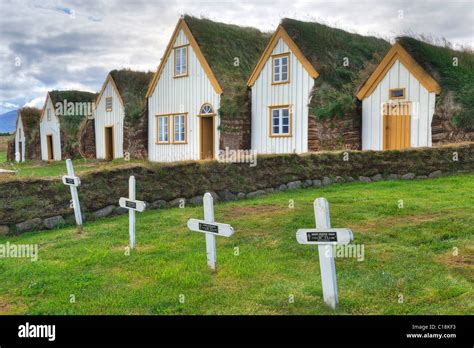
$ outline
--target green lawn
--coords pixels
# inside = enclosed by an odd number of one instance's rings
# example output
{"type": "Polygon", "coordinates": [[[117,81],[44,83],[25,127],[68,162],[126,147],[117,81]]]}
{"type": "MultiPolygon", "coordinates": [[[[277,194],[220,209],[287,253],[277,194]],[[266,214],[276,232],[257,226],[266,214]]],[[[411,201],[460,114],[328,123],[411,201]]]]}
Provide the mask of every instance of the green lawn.
{"type": "MultiPolygon", "coordinates": [[[[43,161],[28,161],[21,163],[2,163],[1,158],[2,154],[0,154],[0,168],[11,170],[16,170],[17,172],[16,176],[21,177],[58,177],[66,174],[66,160],[60,161],[49,162],[43,161]]],[[[82,173],[90,171],[101,170],[114,167],[125,166],[132,163],[142,163],[145,161],[137,160],[133,160],[127,161],[123,159],[117,159],[113,161],[109,161],[77,159],[78,160],[73,160],[74,169],[76,174],[82,173]]]]}
{"type": "Polygon", "coordinates": [[[72,227],[53,231],[30,233],[15,237],[0,237],[0,243],[39,243],[39,258],[36,263],[25,259],[0,259],[0,313],[9,314],[332,314],[472,314],[474,310],[474,174],[425,180],[342,184],[319,189],[303,189],[274,194],[261,198],[215,205],[216,221],[233,224],[236,232],[231,238],[217,238],[218,271],[214,274],[207,268],[204,235],[187,230],[186,221],[191,217],[202,218],[202,207],[148,211],[137,215],[137,249],[127,256],[124,250],[128,243],[128,215],[86,223],[82,236],[72,227]],[[334,313],[323,304],[317,247],[297,244],[295,236],[296,229],[314,226],[312,201],[321,195],[329,200],[333,227],[348,227],[353,230],[356,244],[363,244],[365,249],[364,261],[353,258],[336,258],[340,306],[334,313]],[[70,303],[71,294],[75,296],[75,303],[70,303]],[[290,200],[294,200],[294,208],[289,208],[290,200]],[[184,303],[180,303],[180,295],[184,295],[184,303]]]}

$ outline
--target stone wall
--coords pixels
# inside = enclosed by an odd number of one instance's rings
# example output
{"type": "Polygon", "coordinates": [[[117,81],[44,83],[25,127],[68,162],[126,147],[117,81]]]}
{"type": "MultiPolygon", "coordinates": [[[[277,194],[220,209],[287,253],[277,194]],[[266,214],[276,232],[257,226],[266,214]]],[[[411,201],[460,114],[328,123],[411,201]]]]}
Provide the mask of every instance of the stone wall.
{"type": "MultiPolygon", "coordinates": [[[[117,207],[119,198],[128,196],[128,180],[130,175],[135,175],[137,183],[137,199],[147,201],[151,208],[157,208],[176,205],[183,201],[193,204],[198,204],[203,193],[211,191],[223,199],[251,197],[275,190],[298,186],[316,186],[330,183],[359,180],[365,182],[396,178],[411,179],[450,173],[474,171],[474,143],[451,146],[415,149],[400,151],[369,151],[323,152],[315,154],[258,156],[257,166],[252,167],[244,163],[220,163],[215,161],[162,164],[145,163],[91,173],[81,176],[82,184],[79,189],[81,205],[87,219],[123,213],[121,209],[117,207]],[[456,151],[458,160],[453,160],[456,151]]],[[[59,179],[11,179],[0,183],[0,225],[8,225],[13,233],[25,230],[24,225],[16,226],[24,222],[34,226],[45,226],[44,219],[53,218],[46,222],[50,226],[55,222],[63,222],[59,217],[64,217],[65,222],[73,222],[73,212],[70,206],[70,191],[59,179]]]]}
{"type": "Polygon", "coordinates": [[[356,150],[361,149],[361,136],[360,117],[353,115],[347,115],[342,118],[333,118],[325,120],[320,120],[312,115],[309,115],[308,124],[308,147],[309,151],[336,150],[347,149],[356,150]]]}

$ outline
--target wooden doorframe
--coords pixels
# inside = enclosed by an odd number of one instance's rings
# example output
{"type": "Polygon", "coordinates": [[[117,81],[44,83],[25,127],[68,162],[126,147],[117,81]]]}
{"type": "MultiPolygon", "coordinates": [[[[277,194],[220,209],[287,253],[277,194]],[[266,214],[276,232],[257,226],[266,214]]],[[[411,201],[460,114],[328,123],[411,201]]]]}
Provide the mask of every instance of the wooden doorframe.
{"type": "Polygon", "coordinates": [[[105,126],[104,129],[104,144],[105,156],[104,156],[106,160],[113,160],[115,157],[115,148],[114,129],[114,125],[110,125],[112,126],[105,126]],[[111,129],[111,145],[112,147],[111,152],[109,148],[108,150],[109,143],[107,140],[107,130],[110,129],[111,129]],[[108,158],[109,153],[110,151],[111,157],[112,158],[108,158]]]}
{"type": "Polygon", "coordinates": [[[54,139],[52,134],[48,134],[46,135],[47,149],[47,155],[48,161],[54,161],[54,139]]]}
{"type": "Polygon", "coordinates": [[[199,160],[203,160],[202,146],[203,134],[203,120],[211,118],[212,120],[212,142],[213,140],[212,147],[212,159],[215,159],[215,147],[216,143],[215,120],[215,115],[198,115],[199,121],[199,137],[198,141],[199,153],[199,160]]]}

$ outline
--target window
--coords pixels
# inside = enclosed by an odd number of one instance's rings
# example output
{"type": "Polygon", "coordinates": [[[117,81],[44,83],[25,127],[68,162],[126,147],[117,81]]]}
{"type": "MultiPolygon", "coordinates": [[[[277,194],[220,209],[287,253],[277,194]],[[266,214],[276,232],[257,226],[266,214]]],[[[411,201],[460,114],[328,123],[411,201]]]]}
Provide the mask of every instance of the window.
{"type": "Polygon", "coordinates": [[[49,107],[47,110],[47,121],[51,121],[51,110],[49,107]]]}
{"type": "Polygon", "coordinates": [[[187,76],[187,46],[182,46],[184,47],[178,47],[174,49],[175,68],[174,75],[176,77],[180,77],[187,76]]]}
{"type": "Polygon", "coordinates": [[[200,115],[214,115],[215,113],[213,108],[209,103],[208,105],[207,103],[203,105],[200,110],[200,115]]]}
{"type": "Polygon", "coordinates": [[[169,116],[165,115],[167,116],[157,116],[157,139],[158,139],[157,143],[169,143],[169,116]]]}
{"type": "Polygon", "coordinates": [[[174,143],[185,143],[186,141],[186,123],[187,123],[185,114],[181,114],[177,115],[173,115],[173,126],[174,127],[173,138],[174,143]]]}
{"type": "Polygon", "coordinates": [[[288,83],[289,81],[289,54],[285,53],[286,54],[274,56],[273,59],[273,78],[272,82],[273,84],[277,84],[288,83]]]}
{"type": "Polygon", "coordinates": [[[279,137],[279,136],[284,137],[291,137],[291,116],[289,106],[282,106],[280,107],[270,107],[270,136],[279,137]]]}
{"type": "Polygon", "coordinates": [[[390,89],[389,92],[389,98],[392,99],[401,99],[405,98],[405,88],[397,88],[393,89],[390,89]]]}
{"type": "Polygon", "coordinates": [[[107,113],[108,111],[112,111],[112,97],[106,97],[106,109],[107,113]]]}

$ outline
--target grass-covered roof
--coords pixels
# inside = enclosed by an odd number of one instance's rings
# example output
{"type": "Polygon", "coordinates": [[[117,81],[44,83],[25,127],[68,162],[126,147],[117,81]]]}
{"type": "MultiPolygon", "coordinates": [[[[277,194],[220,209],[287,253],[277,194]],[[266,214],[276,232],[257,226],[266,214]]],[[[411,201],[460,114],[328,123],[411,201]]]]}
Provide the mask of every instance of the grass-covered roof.
{"type": "Polygon", "coordinates": [[[461,106],[461,110],[453,116],[453,122],[462,128],[474,129],[474,52],[466,50],[461,51],[446,47],[437,46],[411,37],[399,37],[397,40],[404,49],[415,59],[417,63],[439,83],[441,87],[441,94],[449,92],[453,93],[454,100],[461,106]]]}
{"type": "Polygon", "coordinates": [[[131,123],[137,120],[144,109],[146,102],[145,96],[150,82],[153,77],[153,72],[145,72],[133,71],[129,69],[123,69],[119,70],[113,70],[109,73],[113,79],[124,104],[125,114],[125,121],[131,123]]]}
{"type": "Polygon", "coordinates": [[[25,136],[27,140],[31,139],[31,135],[38,129],[41,112],[41,110],[36,108],[30,107],[24,107],[18,110],[18,114],[21,118],[23,124],[25,136]]]}
{"type": "Polygon", "coordinates": [[[82,121],[92,112],[92,106],[96,99],[98,94],[84,91],[72,90],[66,90],[62,91],[54,90],[49,92],[53,105],[56,110],[56,114],[60,121],[61,126],[60,127],[62,136],[61,139],[63,150],[63,152],[70,156],[74,157],[78,154],[79,142],[79,132],[82,121]],[[60,108],[58,104],[64,105],[60,108]]]}
{"type": "Polygon", "coordinates": [[[184,19],[223,90],[221,102],[221,117],[236,117],[234,118],[244,117],[248,112],[245,106],[248,102],[247,88],[246,83],[251,73],[253,68],[263,52],[268,41],[271,35],[267,33],[263,33],[257,29],[253,28],[215,22],[208,19],[194,17],[186,15],[184,19]]]}
{"type": "Polygon", "coordinates": [[[355,34],[314,22],[305,22],[293,19],[286,18],[281,21],[282,26],[320,75],[315,81],[315,86],[310,105],[311,113],[319,118],[323,118],[342,116],[349,112],[354,111],[356,106],[355,94],[359,85],[367,76],[366,69],[368,65],[378,63],[390,48],[390,44],[383,39],[355,34]]]}

